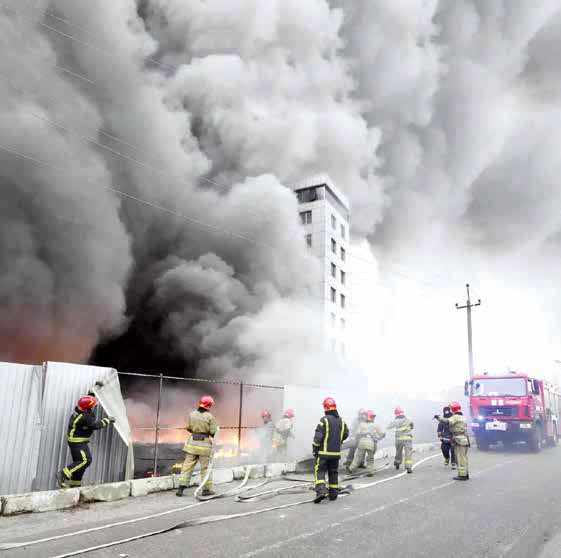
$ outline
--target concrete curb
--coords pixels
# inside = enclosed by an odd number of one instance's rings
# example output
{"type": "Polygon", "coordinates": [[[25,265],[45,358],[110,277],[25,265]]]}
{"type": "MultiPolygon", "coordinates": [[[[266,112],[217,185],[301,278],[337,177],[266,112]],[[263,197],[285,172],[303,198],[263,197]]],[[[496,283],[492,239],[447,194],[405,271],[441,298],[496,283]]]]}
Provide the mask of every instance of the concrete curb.
{"type": "MultiPolygon", "coordinates": [[[[5,516],[26,513],[42,512],[67,509],[77,506],[81,502],[85,503],[101,501],[106,502],[132,497],[144,496],[151,493],[172,490],[178,486],[179,475],[166,476],[95,485],[85,487],[0,496],[0,514],[5,516]]],[[[283,473],[294,473],[298,470],[297,461],[287,463],[273,463],[254,465],[250,477],[252,479],[280,477],[283,473]]],[[[225,484],[244,478],[246,466],[238,466],[233,468],[215,469],[213,473],[213,484],[225,484]]],[[[415,445],[413,450],[417,453],[426,453],[440,448],[437,443],[415,445]]],[[[380,449],[376,454],[377,459],[395,457],[395,447],[380,449]]],[[[196,474],[192,480],[192,485],[198,483],[200,475],[196,474]]]]}

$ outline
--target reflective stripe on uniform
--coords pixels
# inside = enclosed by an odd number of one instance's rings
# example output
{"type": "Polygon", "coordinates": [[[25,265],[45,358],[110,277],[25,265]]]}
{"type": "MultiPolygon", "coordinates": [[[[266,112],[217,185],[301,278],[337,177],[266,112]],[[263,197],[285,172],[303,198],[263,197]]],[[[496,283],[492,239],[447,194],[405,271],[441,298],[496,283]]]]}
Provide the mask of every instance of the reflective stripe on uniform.
{"type": "Polygon", "coordinates": [[[319,455],[330,456],[339,456],[341,455],[341,451],[337,452],[321,451],[318,451],[319,455]]]}
{"type": "Polygon", "coordinates": [[[319,453],[321,453],[325,455],[328,454],[327,449],[328,440],[329,436],[329,421],[325,416],[324,420],[325,430],[324,440],[323,451],[319,453]]]}
{"type": "Polygon", "coordinates": [[[86,466],[88,462],[88,459],[86,454],[84,450],[80,450],[80,453],[82,457],[82,462],[72,469],[65,469],[70,473],[69,477],[75,472],[80,469],[86,466]]]}
{"type": "Polygon", "coordinates": [[[334,488],[338,489],[339,488],[339,484],[329,484],[328,487],[330,488],[334,488]]]}
{"type": "Polygon", "coordinates": [[[340,438],[341,444],[343,441],[345,427],[345,423],[343,419],[341,419],[341,429],[340,438]]]}
{"type": "Polygon", "coordinates": [[[68,441],[71,442],[89,442],[90,438],[88,437],[74,437],[74,434],[76,430],[78,422],[82,419],[84,415],[82,414],[78,414],[72,425],[71,429],[68,435],[68,441]]]}
{"type": "Polygon", "coordinates": [[[318,479],[318,474],[320,459],[318,456],[316,459],[316,463],[314,468],[314,472],[315,484],[316,486],[320,484],[325,484],[325,480],[321,479],[318,479]]]}

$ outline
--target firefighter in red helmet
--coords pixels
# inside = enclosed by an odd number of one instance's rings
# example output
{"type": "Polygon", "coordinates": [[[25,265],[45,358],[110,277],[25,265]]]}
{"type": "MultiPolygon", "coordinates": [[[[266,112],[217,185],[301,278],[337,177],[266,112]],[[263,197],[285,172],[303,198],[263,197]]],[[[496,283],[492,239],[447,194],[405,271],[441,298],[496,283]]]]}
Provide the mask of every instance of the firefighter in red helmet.
{"type": "Polygon", "coordinates": [[[375,471],[374,464],[374,460],[378,441],[384,438],[386,434],[374,423],[376,415],[372,410],[368,410],[366,416],[366,420],[360,422],[356,433],[357,447],[353,461],[350,467],[350,472],[353,473],[358,469],[359,465],[363,463],[366,456],[367,470],[367,476],[373,476],[375,471]]]}
{"type": "Polygon", "coordinates": [[[277,421],[274,427],[272,442],[273,451],[276,458],[283,460],[287,458],[288,448],[288,439],[295,437],[293,432],[294,428],[294,422],[293,420],[295,415],[294,410],[289,408],[285,410],[283,417],[277,421]]]}
{"type": "MultiPolygon", "coordinates": [[[[351,433],[351,438],[349,441],[350,446],[349,447],[344,465],[347,472],[350,472],[351,465],[353,461],[357,447],[358,443],[357,432],[358,434],[359,425],[363,422],[367,421],[367,410],[363,408],[359,409],[357,417],[352,422],[350,431],[351,433]]],[[[359,463],[359,467],[363,467],[363,463],[359,463]]]]}
{"type": "Polygon", "coordinates": [[[414,426],[413,421],[406,417],[404,412],[400,407],[396,407],[394,411],[395,418],[387,427],[387,429],[395,429],[395,444],[396,452],[394,462],[395,469],[399,471],[402,459],[407,473],[412,473],[412,450],[413,432],[414,426]]]}
{"type": "Polygon", "coordinates": [[[328,397],[322,402],[325,414],[320,420],[316,428],[312,445],[313,453],[316,459],[314,471],[316,496],[314,502],[319,503],[329,495],[329,500],[336,500],[339,492],[338,473],[342,442],[348,438],[349,430],[345,422],[338,414],[335,399],[328,397]],[[325,478],[326,472],[328,476],[328,487],[326,487],[325,478]]]}
{"type": "MultiPolygon", "coordinates": [[[[206,474],[210,461],[213,439],[218,429],[218,425],[216,420],[210,412],[210,410],[214,404],[214,399],[208,395],[204,395],[199,402],[198,409],[190,413],[187,426],[187,430],[190,434],[183,449],[185,456],[179,480],[179,485],[176,495],[182,497],[185,489],[189,485],[194,468],[198,461],[200,466],[200,477],[202,482],[206,474]]],[[[206,496],[215,494],[212,485],[212,479],[210,476],[204,485],[202,494],[206,496]]]]}
{"type": "Polygon", "coordinates": [[[63,468],[61,472],[57,473],[57,480],[60,488],[77,487],[81,486],[82,479],[85,472],[92,462],[92,456],[89,447],[89,443],[91,436],[95,430],[105,428],[116,421],[113,417],[109,417],[97,420],[93,412],[97,404],[97,399],[92,395],[81,396],[76,407],[69,420],[67,434],[67,440],[73,461],[72,463],[63,468]]]}
{"type": "Polygon", "coordinates": [[[454,480],[466,481],[469,480],[468,453],[468,449],[470,445],[468,434],[468,430],[467,421],[462,412],[460,403],[456,402],[451,402],[449,406],[452,416],[448,418],[437,415],[433,417],[441,423],[448,425],[452,438],[457,463],[458,473],[454,480]]]}

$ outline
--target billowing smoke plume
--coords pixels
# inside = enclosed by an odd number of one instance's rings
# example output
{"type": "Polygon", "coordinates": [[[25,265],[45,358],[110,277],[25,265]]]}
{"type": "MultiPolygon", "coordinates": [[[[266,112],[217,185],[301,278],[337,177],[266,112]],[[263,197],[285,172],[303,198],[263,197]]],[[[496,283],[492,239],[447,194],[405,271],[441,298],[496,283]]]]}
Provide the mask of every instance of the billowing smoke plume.
{"type": "Polygon", "coordinates": [[[420,267],[513,275],[512,288],[528,284],[520,269],[522,260],[549,274],[559,271],[559,265],[544,263],[559,256],[561,76],[554,53],[561,47],[561,8],[558,1],[488,0],[211,0],[203,1],[164,0],[77,2],[72,0],[6,1],[0,11],[0,31],[5,45],[0,63],[0,149],[0,177],[0,359],[88,359],[99,342],[118,336],[97,358],[118,358],[117,365],[139,366],[139,354],[148,367],[165,359],[191,374],[280,377],[310,371],[310,355],[320,351],[309,270],[315,264],[308,255],[297,222],[297,204],[286,184],[316,172],[327,172],[352,199],[354,238],[368,238],[383,263],[391,255],[420,267]]]}

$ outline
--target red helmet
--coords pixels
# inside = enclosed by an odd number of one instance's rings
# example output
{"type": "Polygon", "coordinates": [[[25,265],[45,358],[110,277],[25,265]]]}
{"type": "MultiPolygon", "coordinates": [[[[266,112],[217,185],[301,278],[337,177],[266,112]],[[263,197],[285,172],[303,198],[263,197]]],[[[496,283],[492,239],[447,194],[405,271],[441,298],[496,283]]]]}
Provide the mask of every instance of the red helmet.
{"type": "Polygon", "coordinates": [[[264,418],[271,418],[271,414],[269,410],[265,409],[261,412],[261,417],[264,418]]]}
{"type": "Polygon", "coordinates": [[[449,406],[452,413],[456,413],[461,411],[461,404],[458,402],[453,401],[455,402],[450,402],[449,406]]]}
{"type": "Polygon", "coordinates": [[[369,421],[373,421],[376,416],[376,415],[373,410],[368,410],[367,412],[367,416],[369,421]]]}
{"type": "Polygon", "coordinates": [[[94,408],[97,404],[97,401],[95,397],[91,396],[87,395],[89,396],[82,396],[78,401],[77,406],[80,411],[84,411],[85,412],[89,411],[94,408]]]}
{"type": "Polygon", "coordinates": [[[285,418],[293,418],[294,416],[294,410],[290,408],[285,410],[284,415],[285,418]]]}
{"type": "Polygon", "coordinates": [[[394,415],[397,416],[403,416],[404,414],[404,412],[402,408],[398,407],[397,406],[394,410],[394,415]]]}
{"type": "Polygon", "coordinates": [[[202,397],[201,398],[199,402],[199,406],[204,408],[208,410],[209,409],[214,405],[214,400],[211,396],[207,395],[206,395],[202,397]]]}
{"type": "Polygon", "coordinates": [[[324,399],[323,404],[324,410],[327,411],[336,410],[337,408],[336,403],[334,399],[330,397],[328,397],[324,399]]]}

